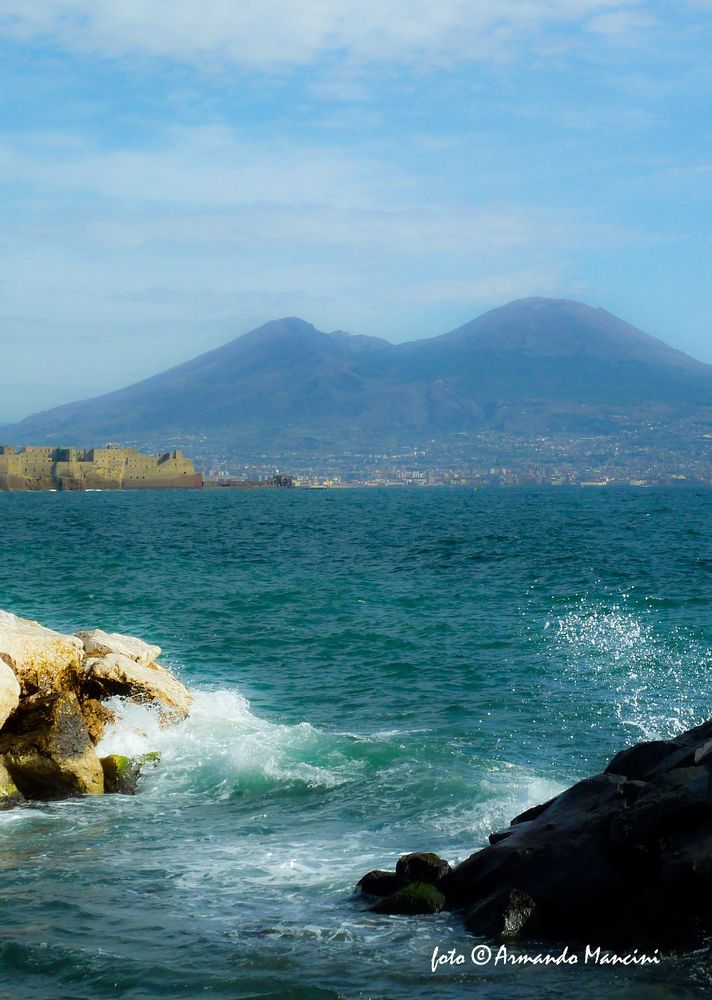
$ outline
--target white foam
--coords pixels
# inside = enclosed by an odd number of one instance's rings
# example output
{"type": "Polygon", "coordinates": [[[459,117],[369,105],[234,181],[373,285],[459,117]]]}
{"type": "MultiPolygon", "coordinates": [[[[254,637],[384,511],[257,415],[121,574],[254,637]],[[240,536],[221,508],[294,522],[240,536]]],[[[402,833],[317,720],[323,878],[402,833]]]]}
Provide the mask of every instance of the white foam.
{"type": "Polygon", "coordinates": [[[434,819],[433,827],[451,838],[466,843],[468,854],[478,842],[485,846],[489,833],[508,826],[513,817],[536,805],[547,801],[565,790],[566,784],[530,772],[516,765],[506,762],[489,764],[476,786],[478,802],[466,808],[456,806],[434,819]]]}
{"type": "Polygon", "coordinates": [[[194,691],[194,700],[190,716],[178,725],[162,726],[158,712],[149,706],[113,699],[108,704],[117,715],[117,721],[108,727],[98,748],[99,755],[115,753],[137,756],[152,751],[160,751],[162,763],[169,763],[171,767],[159,769],[182,781],[190,781],[192,775],[201,777],[228,797],[236,779],[248,780],[289,781],[331,787],[347,779],[347,775],[309,762],[308,756],[317,756],[320,746],[327,737],[309,724],[281,725],[260,719],[251,712],[247,700],[233,690],[194,691]]]}

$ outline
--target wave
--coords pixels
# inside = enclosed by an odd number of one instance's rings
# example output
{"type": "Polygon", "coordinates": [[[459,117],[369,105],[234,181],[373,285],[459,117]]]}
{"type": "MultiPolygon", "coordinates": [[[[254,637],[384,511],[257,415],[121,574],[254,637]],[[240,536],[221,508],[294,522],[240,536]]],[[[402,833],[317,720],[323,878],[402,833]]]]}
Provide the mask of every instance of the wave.
{"type": "Polygon", "coordinates": [[[248,701],[236,691],[235,690],[195,691],[190,717],[176,725],[164,726],[157,709],[116,698],[106,703],[117,715],[116,722],[108,726],[97,749],[100,756],[115,753],[137,756],[153,751],[161,753],[160,781],[175,786],[188,786],[214,792],[220,797],[230,797],[239,784],[240,789],[277,783],[290,783],[309,787],[332,788],[348,779],[342,763],[330,768],[318,762],[332,750],[333,739],[306,722],[293,725],[276,724],[259,718],[250,711],[248,701]]]}

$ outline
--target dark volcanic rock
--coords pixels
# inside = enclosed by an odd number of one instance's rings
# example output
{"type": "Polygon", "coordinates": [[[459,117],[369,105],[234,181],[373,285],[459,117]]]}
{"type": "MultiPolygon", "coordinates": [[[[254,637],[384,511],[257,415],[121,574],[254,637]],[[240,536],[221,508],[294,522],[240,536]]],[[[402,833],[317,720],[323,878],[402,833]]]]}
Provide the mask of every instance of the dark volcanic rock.
{"type": "Polygon", "coordinates": [[[631,779],[638,780],[646,780],[657,766],[672,756],[680,755],[684,757],[688,755],[687,751],[682,751],[670,741],[651,741],[641,743],[620,752],[614,757],[605,769],[606,773],[624,775],[631,779]]]}
{"type": "Polygon", "coordinates": [[[413,882],[382,899],[372,907],[372,912],[390,915],[410,915],[438,913],[444,909],[446,901],[445,896],[435,888],[432,884],[420,882],[413,882]]]}
{"type": "Polygon", "coordinates": [[[491,845],[498,843],[512,836],[514,831],[512,828],[498,831],[489,834],[488,840],[491,845]]]}
{"type": "Polygon", "coordinates": [[[465,915],[465,925],[467,929],[477,934],[504,940],[525,937],[536,936],[542,922],[540,908],[528,894],[522,891],[502,888],[470,908],[465,915]]]}
{"type": "Polygon", "coordinates": [[[710,817],[708,801],[709,771],[704,767],[675,768],[656,781],[646,784],[629,806],[612,818],[609,839],[615,847],[655,845],[659,850],[664,850],[663,839],[693,830],[710,817]]]}
{"type": "Polygon", "coordinates": [[[436,854],[428,852],[416,852],[402,856],[396,864],[396,874],[405,882],[419,882],[437,885],[443,877],[451,871],[451,867],[447,861],[441,858],[436,854]]]}
{"type": "Polygon", "coordinates": [[[385,897],[392,894],[406,884],[403,879],[393,872],[381,870],[373,870],[362,877],[357,884],[357,889],[369,895],[385,897]]]}
{"type": "MultiPolygon", "coordinates": [[[[489,844],[434,880],[449,909],[463,910],[467,928],[494,938],[579,940],[602,946],[683,949],[693,947],[712,933],[712,736],[712,720],[669,741],[648,741],[617,754],[603,773],[583,780],[554,798],[515,817],[508,829],[491,833],[489,844]]],[[[429,855],[409,855],[399,861],[398,873],[425,880],[415,860],[429,855]]],[[[384,901],[395,908],[378,912],[411,912],[397,899],[402,890],[384,901]]]]}

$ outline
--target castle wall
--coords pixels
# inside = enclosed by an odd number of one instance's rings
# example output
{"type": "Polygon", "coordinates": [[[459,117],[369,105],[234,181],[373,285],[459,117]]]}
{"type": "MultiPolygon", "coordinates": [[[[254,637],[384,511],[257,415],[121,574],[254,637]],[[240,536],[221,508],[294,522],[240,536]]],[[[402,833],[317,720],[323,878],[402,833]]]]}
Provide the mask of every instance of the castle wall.
{"type": "Polygon", "coordinates": [[[201,488],[203,479],[195,470],[193,463],[178,451],[167,452],[156,456],[145,455],[134,448],[127,449],[111,447],[85,450],[30,446],[18,450],[11,446],[0,446],[0,490],[25,490],[48,489],[78,490],[91,489],[201,488]]]}

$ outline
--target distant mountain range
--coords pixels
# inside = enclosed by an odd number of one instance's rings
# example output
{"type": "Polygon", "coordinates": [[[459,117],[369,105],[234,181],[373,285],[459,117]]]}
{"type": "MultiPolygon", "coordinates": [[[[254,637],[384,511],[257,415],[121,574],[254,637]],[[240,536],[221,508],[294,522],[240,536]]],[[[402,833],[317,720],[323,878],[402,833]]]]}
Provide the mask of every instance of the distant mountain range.
{"type": "Polygon", "coordinates": [[[384,448],[480,429],[518,434],[600,433],[624,423],[691,420],[712,426],[712,368],[627,324],[607,311],[569,300],[527,298],[497,308],[455,330],[437,337],[394,345],[382,339],[338,332],[324,333],[297,317],[273,321],[189,362],[115,392],[47,410],[0,429],[0,440],[19,443],[89,445],[106,441],[173,441],[195,436],[248,453],[282,452],[290,448],[318,452],[360,447],[384,448]]]}

